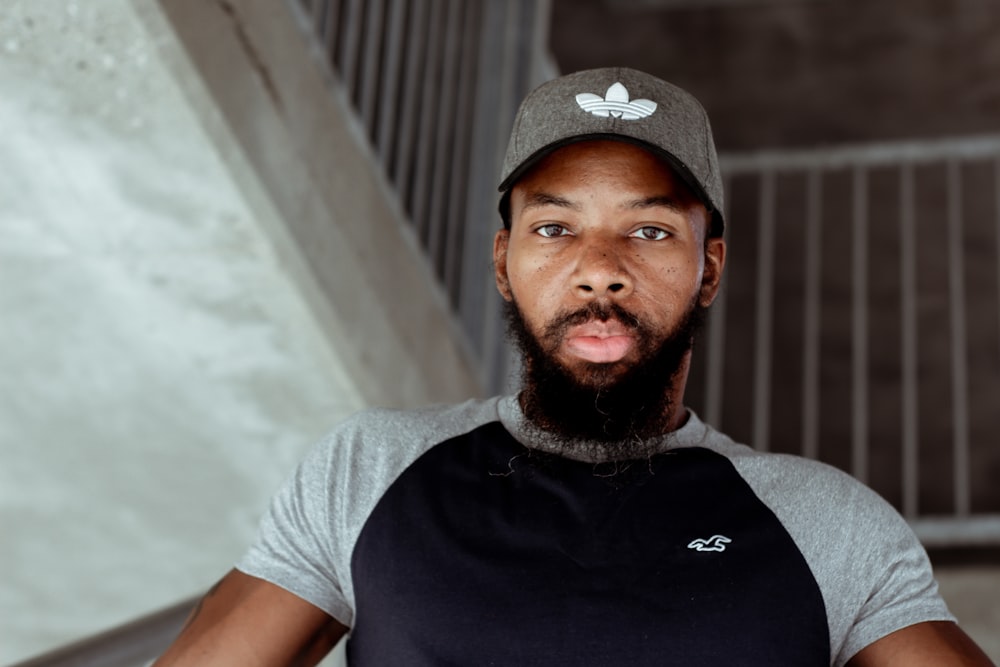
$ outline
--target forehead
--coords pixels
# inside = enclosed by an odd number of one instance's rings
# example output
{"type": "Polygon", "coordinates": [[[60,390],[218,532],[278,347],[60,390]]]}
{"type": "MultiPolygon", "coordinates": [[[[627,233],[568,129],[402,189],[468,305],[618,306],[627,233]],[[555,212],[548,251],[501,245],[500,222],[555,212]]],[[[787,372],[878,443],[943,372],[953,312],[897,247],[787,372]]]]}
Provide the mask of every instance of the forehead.
{"type": "Polygon", "coordinates": [[[701,202],[664,159],[650,151],[632,143],[602,139],[579,141],[559,148],[542,159],[514,184],[510,192],[515,199],[528,192],[544,192],[554,188],[587,186],[599,183],[603,185],[612,184],[621,188],[647,190],[662,195],[669,195],[681,202],[695,204],[701,202]]]}

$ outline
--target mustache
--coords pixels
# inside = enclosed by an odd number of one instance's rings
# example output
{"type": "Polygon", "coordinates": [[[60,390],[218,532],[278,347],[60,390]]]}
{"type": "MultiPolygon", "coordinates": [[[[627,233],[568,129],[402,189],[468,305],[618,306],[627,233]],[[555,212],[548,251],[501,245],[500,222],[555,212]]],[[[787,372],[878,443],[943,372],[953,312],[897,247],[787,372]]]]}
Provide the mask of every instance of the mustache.
{"type": "Polygon", "coordinates": [[[613,304],[593,302],[582,308],[560,314],[549,323],[546,328],[546,335],[551,336],[557,335],[570,327],[594,320],[605,322],[611,319],[615,319],[628,328],[639,331],[645,331],[645,327],[639,317],[630,312],[619,304],[613,304]]]}

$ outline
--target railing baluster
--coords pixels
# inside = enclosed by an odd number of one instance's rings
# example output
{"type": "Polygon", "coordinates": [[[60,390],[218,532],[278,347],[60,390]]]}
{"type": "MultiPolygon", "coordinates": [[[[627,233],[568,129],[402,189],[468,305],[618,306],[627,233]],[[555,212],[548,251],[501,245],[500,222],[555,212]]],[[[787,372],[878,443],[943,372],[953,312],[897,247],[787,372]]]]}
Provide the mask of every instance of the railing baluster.
{"type": "Polygon", "coordinates": [[[966,516],[970,511],[968,385],[965,297],[960,164],[956,158],[947,161],[948,243],[948,253],[951,345],[954,475],[954,503],[956,516],[966,516]]]}
{"type": "MultiPolygon", "coordinates": [[[[994,158],[994,191],[996,234],[996,254],[995,258],[997,273],[998,301],[998,324],[1000,324],[1000,154],[994,158]]],[[[998,328],[998,359],[1000,359],[1000,328],[998,328]]]]}
{"type": "Polygon", "coordinates": [[[462,21],[464,2],[449,0],[445,6],[445,42],[443,52],[440,99],[435,132],[433,174],[430,186],[429,216],[426,248],[439,276],[444,276],[443,255],[444,226],[447,220],[447,206],[449,189],[455,186],[448,177],[452,164],[450,147],[454,142],[457,100],[456,93],[459,83],[459,47],[461,43],[459,32],[462,21]]]}
{"type": "Polygon", "coordinates": [[[429,14],[426,7],[426,0],[412,0],[406,51],[406,70],[403,83],[405,87],[401,102],[400,121],[401,126],[398,137],[398,152],[394,160],[392,175],[400,200],[412,215],[410,194],[412,190],[411,176],[414,167],[413,150],[416,143],[417,124],[419,119],[423,63],[426,57],[426,49],[429,14]]]}
{"type": "Polygon", "coordinates": [[[868,286],[868,198],[867,173],[864,167],[856,166],[853,171],[853,196],[852,275],[852,474],[865,483],[868,478],[868,425],[869,421],[868,408],[869,393],[868,372],[868,323],[869,319],[867,294],[868,286]]]}
{"type": "Polygon", "coordinates": [[[771,369],[772,346],[775,225],[775,200],[776,194],[775,173],[769,169],[761,173],[759,212],[759,231],[757,273],[757,292],[753,411],[753,447],[764,452],[769,449],[770,427],[771,369]]]}
{"type": "Polygon", "coordinates": [[[307,9],[312,21],[312,24],[317,33],[321,35],[324,34],[324,30],[325,11],[328,4],[328,0],[312,0],[306,4],[308,5],[307,9]]]}
{"type": "Polygon", "coordinates": [[[378,90],[379,76],[382,54],[386,51],[382,48],[384,35],[383,24],[384,0],[366,0],[366,9],[364,49],[360,86],[361,90],[359,112],[370,139],[374,141],[376,123],[375,112],[376,94],[378,90]]]}
{"type": "Polygon", "coordinates": [[[808,170],[806,188],[806,231],[803,342],[803,418],[802,424],[803,455],[814,459],[819,457],[820,347],[821,274],[822,258],[821,246],[822,202],[822,172],[817,168],[808,170]]]}
{"type": "Polygon", "coordinates": [[[909,519],[916,518],[918,511],[919,495],[918,362],[918,330],[917,307],[915,194],[913,165],[904,162],[900,169],[901,316],[902,420],[902,512],[909,519]]]}
{"type": "Polygon", "coordinates": [[[442,68],[443,68],[442,27],[446,0],[431,0],[430,21],[427,45],[427,52],[423,80],[424,85],[421,92],[419,132],[416,137],[417,147],[413,177],[413,203],[411,214],[422,242],[426,240],[430,214],[428,205],[431,187],[436,139],[435,127],[440,111],[440,100],[443,83],[442,68]]]}
{"type": "Polygon", "coordinates": [[[339,53],[339,73],[344,87],[353,103],[356,103],[357,82],[358,76],[357,67],[359,56],[362,29],[363,5],[361,0],[346,0],[347,4],[343,24],[338,31],[340,36],[339,53]]]}
{"type": "MultiPolygon", "coordinates": [[[[468,0],[462,31],[463,39],[461,54],[460,84],[458,91],[459,108],[456,121],[454,149],[451,160],[450,194],[445,255],[445,282],[453,304],[459,304],[459,285],[462,274],[462,266],[465,259],[462,254],[462,244],[466,219],[466,199],[468,195],[470,176],[467,166],[470,158],[470,146],[474,125],[474,104],[476,85],[475,77],[478,64],[478,28],[481,18],[482,0],[468,0]]],[[[475,220],[471,224],[488,225],[487,221],[475,220]]],[[[492,228],[497,228],[497,216],[493,215],[492,228]]]]}
{"type": "Polygon", "coordinates": [[[339,63],[336,56],[338,50],[339,41],[338,36],[341,27],[339,24],[339,17],[341,0],[320,0],[320,4],[325,5],[325,11],[321,36],[322,42],[328,63],[335,71],[339,63]]]}
{"type": "Polygon", "coordinates": [[[403,30],[406,18],[406,0],[389,0],[388,15],[388,33],[384,41],[384,70],[381,79],[379,115],[375,135],[375,142],[379,157],[383,165],[387,167],[394,152],[397,127],[399,123],[399,94],[401,82],[400,73],[402,66],[403,44],[403,30]]]}

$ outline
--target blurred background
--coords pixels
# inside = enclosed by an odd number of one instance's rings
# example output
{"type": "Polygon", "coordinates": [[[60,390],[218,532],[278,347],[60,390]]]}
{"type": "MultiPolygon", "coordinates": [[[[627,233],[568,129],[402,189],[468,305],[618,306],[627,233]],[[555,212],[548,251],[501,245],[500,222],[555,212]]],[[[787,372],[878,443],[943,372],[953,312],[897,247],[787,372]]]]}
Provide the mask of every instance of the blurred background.
{"type": "Polygon", "coordinates": [[[726,178],[729,263],[724,291],[699,342],[687,403],[707,420],[754,447],[827,460],[866,481],[903,512],[931,553],[945,597],[965,628],[1000,661],[1000,447],[1000,40],[1000,5],[992,0],[305,0],[7,0],[0,15],[0,532],[0,664],[17,663],[80,639],[84,642],[32,664],[145,664],[203,591],[241,555],[271,494],[310,445],[347,414],[368,405],[412,406],[489,394],[516,386],[516,367],[505,344],[490,264],[499,165],[516,104],[531,87],[561,72],[614,64],[644,69],[692,91],[710,112],[726,178]]]}

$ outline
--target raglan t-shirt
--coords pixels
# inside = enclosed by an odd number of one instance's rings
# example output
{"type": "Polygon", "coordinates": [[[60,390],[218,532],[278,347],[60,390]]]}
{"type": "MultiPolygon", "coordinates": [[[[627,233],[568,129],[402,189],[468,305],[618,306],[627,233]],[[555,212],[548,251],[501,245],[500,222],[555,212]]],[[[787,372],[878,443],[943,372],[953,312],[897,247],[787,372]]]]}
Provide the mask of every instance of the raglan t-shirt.
{"type": "Polygon", "coordinates": [[[262,521],[258,538],[237,566],[243,572],[273,582],[322,609],[352,629],[346,651],[351,667],[446,665],[842,665],[863,647],[896,630],[921,621],[954,620],[939,596],[926,554],[906,522],[880,497],[848,475],[825,464],[793,456],[757,452],[712,429],[690,412],[685,426],[650,443],[647,458],[625,461],[605,460],[598,445],[565,449],[526,422],[514,396],[417,411],[370,410],[349,419],[312,450],[277,494],[262,521]]]}

